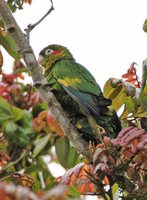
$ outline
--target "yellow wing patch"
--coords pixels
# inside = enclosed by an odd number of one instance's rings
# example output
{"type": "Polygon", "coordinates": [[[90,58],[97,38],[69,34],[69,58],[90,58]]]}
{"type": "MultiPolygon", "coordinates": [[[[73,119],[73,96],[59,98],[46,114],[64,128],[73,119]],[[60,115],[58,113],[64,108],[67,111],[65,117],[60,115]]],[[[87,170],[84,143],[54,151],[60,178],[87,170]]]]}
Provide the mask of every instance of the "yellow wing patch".
{"type": "Polygon", "coordinates": [[[82,83],[80,82],[82,81],[77,78],[71,78],[67,77],[63,79],[58,79],[58,82],[62,84],[66,87],[69,86],[74,86],[74,84],[78,83],[82,83]]]}
{"type": "Polygon", "coordinates": [[[80,129],[83,127],[82,124],[82,122],[81,124],[79,120],[76,125],[77,128],[80,129]]]}

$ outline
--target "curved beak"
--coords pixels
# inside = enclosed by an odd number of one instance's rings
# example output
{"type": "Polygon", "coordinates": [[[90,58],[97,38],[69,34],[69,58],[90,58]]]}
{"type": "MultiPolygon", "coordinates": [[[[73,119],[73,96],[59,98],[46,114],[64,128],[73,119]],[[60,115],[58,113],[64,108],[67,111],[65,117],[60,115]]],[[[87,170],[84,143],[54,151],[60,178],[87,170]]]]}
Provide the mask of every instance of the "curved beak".
{"type": "Polygon", "coordinates": [[[41,55],[39,55],[38,60],[37,60],[40,65],[43,63],[44,57],[41,55]]]}

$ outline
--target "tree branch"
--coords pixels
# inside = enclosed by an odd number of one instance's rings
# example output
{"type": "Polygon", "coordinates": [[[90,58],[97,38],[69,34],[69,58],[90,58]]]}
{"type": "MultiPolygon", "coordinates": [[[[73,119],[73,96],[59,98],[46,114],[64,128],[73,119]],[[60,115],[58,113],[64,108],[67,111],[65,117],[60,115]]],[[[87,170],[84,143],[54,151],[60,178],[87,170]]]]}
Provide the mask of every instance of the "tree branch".
{"type": "Polygon", "coordinates": [[[42,69],[38,64],[36,60],[35,56],[31,47],[29,44],[28,40],[26,39],[24,34],[19,27],[16,22],[5,1],[4,0],[0,0],[0,12],[3,23],[4,21],[5,28],[9,35],[11,35],[17,46],[20,54],[24,60],[30,71],[34,84],[39,83],[37,88],[41,94],[48,105],[50,110],[63,128],[67,136],[72,143],[79,152],[80,153],[87,157],[87,158],[90,162],[92,159],[92,155],[91,155],[89,150],[88,143],[83,140],[80,135],[76,128],[70,123],[70,119],[67,116],[55,97],[51,91],[51,89],[49,88],[47,80],[45,78],[42,73],[42,69]]]}
{"type": "Polygon", "coordinates": [[[32,25],[30,23],[28,26],[25,30],[26,32],[26,36],[29,42],[30,36],[30,32],[39,24],[54,10],[53,3],[53,2],[54,1],[50,0],[51,4],[51,7],[50,8],[44,16],[38,21],[32,25]]]}

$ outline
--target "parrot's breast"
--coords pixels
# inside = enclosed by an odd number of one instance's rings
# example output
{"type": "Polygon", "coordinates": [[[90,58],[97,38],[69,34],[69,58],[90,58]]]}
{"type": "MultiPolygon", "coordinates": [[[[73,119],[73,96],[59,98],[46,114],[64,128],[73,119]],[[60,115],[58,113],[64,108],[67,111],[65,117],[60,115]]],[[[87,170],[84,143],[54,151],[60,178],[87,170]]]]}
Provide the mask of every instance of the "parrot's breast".
{"type": "Polygon", "coordinates": [[[62,86],[54,77],[52,72],[51,72],[47,75],[47,79],[52,90],[52,91],[59,102],[64,110],[69,113],[70,113],[71,116],[73,116],[77,114],[78,112],[79,114],[80,108],[77,102],[74,101],[71,97],[65,90],[62,86]]]}

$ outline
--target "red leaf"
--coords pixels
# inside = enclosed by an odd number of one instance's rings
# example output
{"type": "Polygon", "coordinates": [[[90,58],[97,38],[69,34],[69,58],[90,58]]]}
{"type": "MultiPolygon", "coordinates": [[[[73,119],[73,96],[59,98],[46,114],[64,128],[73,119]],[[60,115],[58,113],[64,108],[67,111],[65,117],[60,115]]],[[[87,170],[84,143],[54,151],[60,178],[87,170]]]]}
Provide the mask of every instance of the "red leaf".
{"type": "Polygon", "coordinates": [[[19,73],[14,75],[16,76],[14,77],[17,77],[23,80],[26,78],[21,74],[19,73]]]}
{"type": "Polygon", "coordinates": [[[51,130],[51,131],[55,132],[60,136],[66,135],[65,134],[65,133],[61,126],[59,124],[55,117],[52,115],[50,111],[48,111],[47,116],[47,123],[49,126],[51,130]]]}
{"type": "Polygon", "coordinates": [[[135,65],[139,66],[138,65],[138,64],[134,62],[130,65],[130,68],[128,69],[128,73],[133,73],[131,72],[136,73],[136,70],[135,65]]]}
{"type": "Polygon", "coordinates": [[[42,129],[54,132],[59,136],[63,136],[65,134],[63,129],[62,128],[59,124],[57,120],[55,118],[51,113],[50,111],[46,110],[44,112],[43,110],[35,120],[34,118],[34,126],[35,130],[40,131],[42,129]]]}
{"type": "Polygon", "coordinates": [[[32,0],[24,0],[24,2],[30,4],[31,6],[32,0]]]}
{"type": "Polygon", "coordinates": [[[33,127],[36,132],[40,132],[44,127],[45,126],[45,122],[38,118],[35,118],[33,121],[33,127]]]}
{"type": "Polygon", "coordinates": [[[34,92],[32,93],[27,93],[27,96],[26,94],[25,99],[27,103],[28,108],[30,108],[34,106],[39,103],[43,102],[43,99],[39,92],[34,92]]]}
{"type": "Polygon", "coordinates": [[[117,138],[112,140],[113,144],[117,144],[121,146],[125,146],[129,144],[130,144],[130,142],[138,138],[140,138],[141,135],[142,137],[145,133],[145,131],[144,130],[137,127],[133,127],[132,126],[122,129],[117,138]]]}
{"type": "Polygon", "coordinates": [[[136,87],[136,88],[140,88],[140,82],[136,72],[136,69],[134,65],[138,65],[134,62],[133,62],[130,67],[127,71],[128,72],[122,75],[122,76],[125,80],[126,82],[130,82],[134,84],[136,87]]]}
{"type": "Polygon", "coordinates": [[[15,75],[13,73],[7,74],[6,74],[2,72],[2,81],[5,83],[9,83],[9,84],[13,83],[14,79],[15,79],[15,75]]]}
{"type": "Polygon", "coordinates": [[[106,185],[110,185],[109,180],[107,176],[105,176],[103,180],[104,184],[106,185]]]}
{"type": "Polygon", "coordinates": [[[0,167],[1,167],[7,164],[11,159],[9,156],[2,151],[0,149],[0,167]]]}
{"type": "Polygon", "coordinates": [[[122,77],[125,78],[133,77],[134,75],[134,73],[125,73],[127,74],[123,74],[122,77]]]}
{"type": "Polygon", "coordinates": [[[91,174],[93,173],[93,169],[92,165],[84,164],[85,163],[81,163],[70,169],[61,177],[60,178],[60,184],[65,185],[76,186],[76,187],[81,193],[82,194],[86,194],[84,193],[89,192],[94,193],[96,191],[96,187],[91,181],[88,175],[88,173],[91,174]]]}

